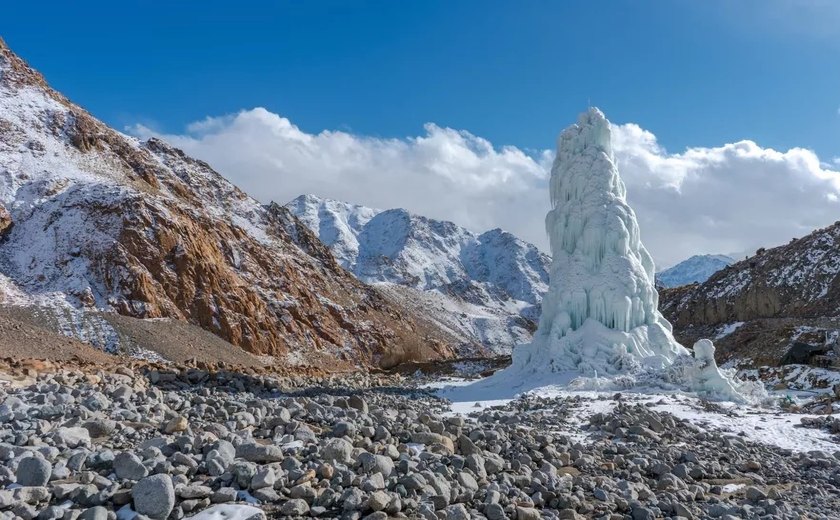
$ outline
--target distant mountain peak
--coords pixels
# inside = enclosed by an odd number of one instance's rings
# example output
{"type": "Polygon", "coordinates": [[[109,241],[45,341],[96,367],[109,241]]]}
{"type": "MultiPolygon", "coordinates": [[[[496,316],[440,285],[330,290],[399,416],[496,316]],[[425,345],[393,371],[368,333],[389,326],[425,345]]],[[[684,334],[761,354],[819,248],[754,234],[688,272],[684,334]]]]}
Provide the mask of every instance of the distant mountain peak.
{"type": "Polygon", "coordinates": [[[655,276],[658,283],[665,287],[675,287],[695,283],[701,283],[705,281],[716,272],[735,262],[735,260],[727,255],[713,254],[705,254],[701,255],[695,255],[669,268],[662,271],[655,276]]]}
{"type": "Polygon", "coordinates": [[[287,204],[287,208],[316,233],[331,250],[340,264],[365,282],[397,285],[414,291],[400,290],[403,297],[430,298],[418,292],[435,292],[447,301],[435,305],[448,306],[446,320],[455,315],[464,315],[448,326],[460,330],[465,341],[474,341],[488,347],[507,350],[517,343],[527,341],[539,315],[539,305],[548,283],[548,257],[534,246],[498,228],[477,234],[450,222],[414,214],[402,208],[382,210],[310,195],[302,195],[287,204]]]}

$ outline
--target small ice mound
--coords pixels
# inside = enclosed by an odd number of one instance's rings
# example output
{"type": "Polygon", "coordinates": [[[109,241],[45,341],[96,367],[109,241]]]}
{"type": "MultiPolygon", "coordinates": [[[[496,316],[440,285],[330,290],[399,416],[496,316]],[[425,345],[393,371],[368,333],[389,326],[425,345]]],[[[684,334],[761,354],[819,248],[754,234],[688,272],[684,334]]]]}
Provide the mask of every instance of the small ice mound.
{"type": "Polygon", "coordinates": [[[719,368],[714,358],[715,347],[709,339],[701,339],[694,344],[693,351],[693,358],[688,362],[675,364],[672,368],[670,376],[674,382],[692,392],[709,399],[751,404],[763,404],[769,397],[767,391],[761,383],[741,380],[737,378],[734,369],[727,370],[719,368]]]}
{"type": "Polygon", "coordinates": [[[560,135],[550,180],[551,209],[545,219],[552,255],[549,289],[543,301],[540,321],[532,343],[514,348],[510,367],[477,384],[474,390],[497,396],[501,392],[522,392],[544,385],[596,386],[600,387],[648,384],[668,385],[740,402],[751,400],[740,394],[746,385],[718,369],[713,358],[714,348],[708,340],[701,344],[695,358],[673,338],[671,325],[658,310],[658,293],[654,285],[654,262],[643,244],[636,215],[626,201],[626,191],[612,153],[610,124],[600,110],[592,107],[560,135]]]}

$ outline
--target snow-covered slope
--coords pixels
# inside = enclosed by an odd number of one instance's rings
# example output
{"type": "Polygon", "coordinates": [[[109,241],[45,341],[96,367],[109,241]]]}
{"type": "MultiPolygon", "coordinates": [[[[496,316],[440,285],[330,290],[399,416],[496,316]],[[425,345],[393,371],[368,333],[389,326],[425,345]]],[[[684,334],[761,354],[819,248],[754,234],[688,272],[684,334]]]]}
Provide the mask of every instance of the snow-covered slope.
{"type": "Polygon", "coordinates": [[[724,255],[705,255],[696,255],[656,274],[656,281],[664,287],[675,287],[695,283],[701,283],[705,281],[714,273],[735,262],[734,258],[724,255]]]}
{"type": "Polygon", "coordinates": [[[474,342],[498,352],[509,351],[513,345],[528,341],[535,326],[543,293],[547,290],[549,258],[535,247],[500,229],[477,234],[451,223],[414,215],[402,209],[379,210],[304,194],[285,206],[328,246],[340,264],[364,282],[398,286],[390,288],[392,293],[400,295],[404,301],[462,338],[465,343],[474,342]]]}
{"type": "Polygon", "coordinates": [[[739,357],[746,361],[757,360],[764,364],[778,363],[790,345],[802,330],[818,330],[820,338],[836,336],[840,331],[836,318],[840,316],[840,221],[782,246],[758,250],[755,255],[731,265],[715,273],[706,282],[661,291],[662,311],[674,325],[676,334],[687,341],[730,328],[735,324],[743,324],[720,341],[726,357],[739,357]]]}
{"type": "MultiPolygon", "coordinates": [[[[114,131],[46,85],[45,79],[20,59],[0,39],[0,303],[57,308],[71,313],[70,321],[82,323],[86,309],[111,311],[138,318],[170,318],[193,323],[252,353],[275,355],[317,353],[354,362],[389,364],[407,358],[433,358],[451,354],[434,325],[419,323],[386,297],[347,274],[311,232],[279,205],[262,206],[203,163],[155,138],[144,143],[114,131]]],[[[95,335],[108,337],[108,330],[95,335]]]]}

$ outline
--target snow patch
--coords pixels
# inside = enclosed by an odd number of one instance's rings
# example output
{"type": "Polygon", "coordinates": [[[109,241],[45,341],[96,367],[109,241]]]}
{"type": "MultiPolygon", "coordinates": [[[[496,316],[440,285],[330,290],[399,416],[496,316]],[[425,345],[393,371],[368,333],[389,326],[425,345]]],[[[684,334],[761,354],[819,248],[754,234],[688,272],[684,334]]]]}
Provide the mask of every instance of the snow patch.
{"type": "MultiPolygon", "coordinates": [[[[660,387],[639,388],[621,392],[623,403],[644,404],[657,411],[670,413],[706,430],[743,437],[752,441],[798,452],[820,450],[832,453],[838,450],[838,444],[827,431],[800,427],[803,415],[733,402],[718,402],[714,408],[705,407],[704,400],[696,395],[675,390],[664,390],[660,387]]],[[[546,398],[577,398],[575,412],[564,426],[563,433],[577,442],[590,443],[590,434],[584,427],[595,413],[610,413],[618,402],[614,399],[615,391],[575,390],[563,385],[544,385],[530,391],[519,394],[516,398],[531,395],[546,398]]],[[[425,386],[429,388],[446,388],[439,394],[452,400],[449,413],[456,415],[468,415],[508,404],[512,399],[483,398],[479,393],[464,395],[451,390],[458,388],[469,388],[473,383],[465,380],[447,380],[425,386]]],[[[771,393],[773,399],[783,399],[787,397],[784,393],[771,393]]]]}
{"type": "Polygon", "coordinates": [[[744,322],[735,322],[723,325],[718,331],[714,339],[721,339],[733,333],[739,328],[744,325],[744,322]]]}
{"type": "Polygon", "coordinates": [[[229,504],[219,504],[211,507],[195,515],[186,517],[189,520],[264,520],[266,516],[261,509],[249,505],[229,504]]]}

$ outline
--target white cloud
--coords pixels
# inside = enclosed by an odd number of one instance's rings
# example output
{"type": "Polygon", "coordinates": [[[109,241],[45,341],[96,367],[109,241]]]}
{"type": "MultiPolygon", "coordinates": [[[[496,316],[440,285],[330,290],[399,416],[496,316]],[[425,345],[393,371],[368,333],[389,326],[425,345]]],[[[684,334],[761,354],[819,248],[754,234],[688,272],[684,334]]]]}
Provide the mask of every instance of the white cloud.
{"type": "Polygon", "coordinates": [[[615,126],[615,151],[623,178],[628,186],[628,198],[638,214],[643,238],[657,259],[666,264],[696,253],[752,252],[759,247],[784,243],[795,237],[800,237],[819,227],[832,223],[840,218],[840,171],[835,171],[822,164],[814,151],[798,148],[782,152],[760,147],[752,141],[743,141],[712,148],[690,148],[681,153],[669,154],[658,146],[653,135],[632,124],[615,126]]]}
{"type": "MultiPolygon", "coordinates": [[[[184,134],[161,136],[190,154],[206,161],[259,200],[285,202],[300,194],[310,193],[380,208],[402,207],[430,217],[447,219],[477,231],[501,227],[546,248],[543,220],[548,207],[547,179],[553,152],[545,151],[528,154],[514,147],[500,147],[467,132],[426,124],[423,135],[401,139],[379,139],[330,130],[313,135],[300,130],[287,119],[259,108],[228,116],[209,118],[190,124],[184,134]]],[[[744,251],[779,244],[839,219],[840,173],[821,163],[813,152],[799,148],[780,153],[746,140],[713,148],[690,148],[681,153],[670,154],[659,145],[655,136],[634,124],[614,125],[614,148],[631,203],[639,217],[643,239],[659,264],[666,266],[693,254],[744,251]]],[[[144,138],[155,134],[139,124],[129,131],[144,138]]]]}

